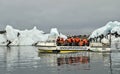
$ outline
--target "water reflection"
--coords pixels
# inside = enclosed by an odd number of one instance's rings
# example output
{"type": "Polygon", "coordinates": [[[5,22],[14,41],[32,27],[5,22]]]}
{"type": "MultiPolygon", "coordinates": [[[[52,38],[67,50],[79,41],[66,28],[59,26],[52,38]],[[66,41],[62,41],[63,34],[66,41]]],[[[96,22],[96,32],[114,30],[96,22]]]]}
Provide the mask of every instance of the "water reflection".
{"type": "Polygon", "coordinates": [[[88,56],[78,56],[76,57],[70,57],[60,58],[62,57],[58,58],[57,59],[57,65],[59,66],[65,64],[72,64],[77,63],[84,64],[88,64],[90,59],[88,56]]]}
{"type": "MultiPolygon", "coordinates": [[[[39,53],[39,57],[44,58],[46,59],[44,59],[44,63],[45,63],[50,66],[61,66],[64,65],[62,66],[69,65],[73,66],[71,65],[76,66],[78,67],[78,65],[81,70],[83,68],[85,70],[89,70],[90,68],[90,56],[89,52],[83,52],[81,53],[75,53],[61,54],[47,54],[39,53]]],[[[43,61],[42,59],[41,61],[43,61]]]]}
{"type": "Polygon", "coordinates": [[[86,51],[76,53],[60,54],[48,54],[39,53],[36,47],[26,46],[16,46],[12,47],[9,47],[11,48],[5,47],[0,47],[0,73],[3,74],[21,74],[21,71],[24,74],[27,72],[30,74],[37,74],[41,73],[44,74],[48,73],[55,74],[74,74],[72,73],[80,74],[78,73],[94,74],[98,73],[99,74],[119,74],[120,72],[120,53],[118,52],[104,53],[88,52],[84,52],[86,51]]]}

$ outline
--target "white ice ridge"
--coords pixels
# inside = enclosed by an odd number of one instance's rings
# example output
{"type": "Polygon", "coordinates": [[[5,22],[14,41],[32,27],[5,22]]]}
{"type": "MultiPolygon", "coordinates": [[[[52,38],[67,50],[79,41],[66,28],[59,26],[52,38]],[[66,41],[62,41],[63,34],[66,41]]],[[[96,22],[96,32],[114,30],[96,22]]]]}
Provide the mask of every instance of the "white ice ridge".
{"type": "Polygon", "coordinates": [[[52,28],[50,32],[51,33],[46,34],[42,31],[38,30],[35,26],[33,29],[29,30],[25,29],[27,30],[22,31],[15,29],[11,26],[9,25],[7,25],[5,29],[6,31],[6,33],[0,34],[0,45],[8,45],[6,44],[13,45],[32,45],[38,42],[39,41],[46,41],[50,39],[50,38],[54,39],[52,38],[57,38],[59,36],[65,39],[68,38],[66,36],[60,33],[59,35],[59,33],[57,29],[58,28],[52,28]]]}
{"type": "Polygon", "coordinates": [[[90,36],[90,38],[94,38],[103,34],[104,36],[108,34],[109,32],[113,33],[118,32],[116,33],[120,34],[120,22],[116,21],[112,22],[109,22],[104,26],[100,28],[99,28],[94,31],[93,32],[90,36]]]}
{"type": "Polygon", "coordinates": [[[93,39],[93,41],[96,41],[94,42],[99,41],[100,41],[103,43],[108,43],[110,40],[110,38],[112,43],[116,42],[120,43],[120,22],[116,21],[112,22],[109,22],[104,26],[95,30],[96,31],[93,31],[89,38],[89,39],[93,39]],[[103,37],[102,39],[101,37],[102,35],[103,37]],[[101,40],[99,39],[101,38],[101,40]],[[108,40],[109,40],[109,41],[108,42],[108,40]]]}

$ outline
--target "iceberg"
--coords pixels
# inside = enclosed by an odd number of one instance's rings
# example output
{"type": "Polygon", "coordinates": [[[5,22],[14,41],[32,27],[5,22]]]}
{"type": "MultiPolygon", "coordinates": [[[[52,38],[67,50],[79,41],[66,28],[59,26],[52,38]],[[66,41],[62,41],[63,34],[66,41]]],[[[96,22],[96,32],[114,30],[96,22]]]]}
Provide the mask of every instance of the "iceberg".
{"type": "Polygon", "coordinates": [[[119,42],[120,41],[120,38],[117,37],[120,37],[120,22],[117,21],[114,21],[114,22],[109,22],[106,25],[93,31],[92,34],[90,35],[89,40],[90,38],[98,38],[103,35],[103,38],[102,38],[103,40],[101,40],[102,42],[106,43],[106,42],[108,42],[108,40],[110,39],[110,34],[111,34],[111,40],[112,40],[112,42],[119,42]],[[105,39],[107,37],[107,39],[105,39]],[[108,40],[107,40],[108,39],[108,40]]]}
{"type": "Polygon", "coordinates": [[[0,34],[0,45],[33,45],[39,41],[46,41],[52,38],[53,39],[57,38],[59,36],[62,38],[66,39],[67,37],[61,33],[58,32],[57,28],[52,28],[50,31],[50,33],[46,34],[42,31],[37,29],[35,26],[33,29],[29,30],[26,29],[26,30],[21,31],[17,29],[14,29],[12,26],[8,25],[7,25],[5,29],[6,31],[6,33],[0,34]]]}
{"type": "Polygon", "coordinates": [[[94,30],[90,36],[90,38],[93,38],[98,36],[102,34],[105,36],[106,35],[110,32],[113,33],[118,32],[116,33],[120,34],[120,22],[114,21],[116,22],[109,22],[104,26],[98,29],[95,30],[95,32],[94,30]]]}

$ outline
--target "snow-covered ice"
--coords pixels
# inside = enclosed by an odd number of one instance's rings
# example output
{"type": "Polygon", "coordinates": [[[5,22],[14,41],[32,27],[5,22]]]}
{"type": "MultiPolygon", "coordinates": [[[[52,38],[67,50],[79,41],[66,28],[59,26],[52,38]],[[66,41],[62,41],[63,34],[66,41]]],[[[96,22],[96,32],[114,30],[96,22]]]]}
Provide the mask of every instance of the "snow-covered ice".
{"type": "Polygon", "coordinates": [[[66,36],[58,32],[57,28],[52,28],[50,31],[50,33],[46,34],[42,31],[38,30],[35,26],[33,29],[29,30],[26,29],[26,30],[21,31],[17,29],[14,29],[12,26],[8,25],[7,25],[5,29],[6,31],[6,33],[0,34],[0,45],[7,45],[9,42],[10,44],[9,45],[32,45],[38,42],[39,41],[46,41],[50,38],[54,38],[53,39],[58,37],[59,36],[65,39],[68,38],[66,36]]]}
{"type": "Polygon", "coordinates": [[[110,32],[113,33],[118,32],[116,33],[120,34],[120,22],[115,21],[113,22],[109,22],[104,26],[98,29],[97,29],[94,31],[93,32],[90,37],[93,38],[98,36],[102,34],[105,35],[106,35],[110,32]]]}
{"type": "Polygon", "coordinates": [[[120,22],[116,21],[112,22],[109,22],[104,26],[93,31],[91,35],[90,34],[90,38],[94,38],[99,36],[103,34],[105,36],[109,33],[113,33],[117,32],[120,36],[120,22]]]}

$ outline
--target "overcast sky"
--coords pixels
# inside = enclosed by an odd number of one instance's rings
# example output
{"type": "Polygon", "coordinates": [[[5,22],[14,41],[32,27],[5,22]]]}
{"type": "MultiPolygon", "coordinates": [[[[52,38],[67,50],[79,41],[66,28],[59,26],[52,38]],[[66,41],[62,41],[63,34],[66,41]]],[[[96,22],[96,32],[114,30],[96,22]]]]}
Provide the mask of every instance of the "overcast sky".
{"type": "Polygon", "coordinates": [[[47,32],[53,27],[59,28],[58,29],[59,31],[65,34],[88,34],[92,32],[94,30],[106,24],[107,22],[112,21],[119,21],[120,19],[120,0],[0,0],[0,30],[3,30],[7,24],[11,25],[15,28],[23,30],[27,28],[28,29],[30,29],[34,27],[35,26],[37,26],[37,28],[46,32],[47,32]]]}

